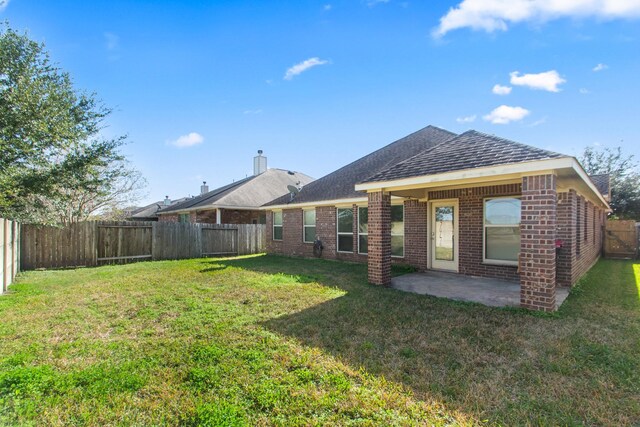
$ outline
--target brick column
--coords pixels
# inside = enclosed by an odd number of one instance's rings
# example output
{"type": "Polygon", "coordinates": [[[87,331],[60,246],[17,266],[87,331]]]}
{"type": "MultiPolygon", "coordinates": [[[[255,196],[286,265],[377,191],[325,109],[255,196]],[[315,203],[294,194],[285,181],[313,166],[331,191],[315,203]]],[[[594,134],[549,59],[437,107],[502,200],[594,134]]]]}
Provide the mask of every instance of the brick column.
{"type": "Polygon", "coordinates": [[[563,286],[571,286],[574,281],[573,271],[576,264],[576,213],[577,196],[575,190],[570,190],[566,192],[558,193],[557,222],[557,238],[563,241],[563,247],[558,251],[557,264],[557,284],[563,286]]]}
{"type": "Polygon", "coordinates": [[[391,205],[391,201],[390,194],[380,191],[381,192],[368,193],[368,279],[371,284],[380,285],[389,285],[391,280],[391,225],[390,221],[391,205]]]}
{"type": "Polygon", "coordinates": [[[521,243],[520,266],[521,307],[534,310],[555,311],[556,295],[556,257],[555,242],[557,221],[556,217],[557,207],[556,180],[555,175],[542,175],[522,177],[521,243]]]}

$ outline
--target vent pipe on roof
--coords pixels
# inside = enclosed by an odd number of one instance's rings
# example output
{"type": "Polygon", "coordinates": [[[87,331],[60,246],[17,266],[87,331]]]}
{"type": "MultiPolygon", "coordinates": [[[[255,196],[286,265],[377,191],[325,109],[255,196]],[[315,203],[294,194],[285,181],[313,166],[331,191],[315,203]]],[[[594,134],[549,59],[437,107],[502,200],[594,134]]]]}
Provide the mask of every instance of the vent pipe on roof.
{"type": "Polygon", "coordinates": [[[166,195],[164,200],[163,203],[164,206],[170,206],[171,204],[171,200],[170,200],[168,195],[166,195]]]}
{"type": "Polygon", "coordinates": [[[204,194],[209,192],[209,188],[206,182],[207,181],[203,181],[203,184],[201,185],[200,194],[204,194]]]}
{"type": "Polygon", "coordinates": [[[263,151],[262,150],[258,150],[258,155],[254,157],[254,176],[260,175],[260,174],[264,173],[267,169],[267,157],[262,155],[263,151]]]}

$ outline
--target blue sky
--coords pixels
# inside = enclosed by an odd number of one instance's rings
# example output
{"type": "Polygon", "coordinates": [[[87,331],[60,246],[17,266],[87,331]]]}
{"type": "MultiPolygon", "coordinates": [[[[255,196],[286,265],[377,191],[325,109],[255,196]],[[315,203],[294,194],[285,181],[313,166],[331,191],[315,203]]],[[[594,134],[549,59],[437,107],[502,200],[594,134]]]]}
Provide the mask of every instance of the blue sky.
{"type": "Polygon", "coordinates": [[[44,41],[54,61],[71,74],[78,88],[96,92],[105,103],[115,109],[105,134],[130,136],[124,152],[149,181],[148,202],[198,193],[202,179],[214,187],[252,174],[252,158],[259,148],[268,156],[269,166],[301,171],[317,178],[399,138],[430,124],[458,132],[474,129],[576,156],[588,145],[611,147],[622,145],[626,153],[640,155],[640,0],[564,0],[560,2],[519,0],[411,1],[378,0],[245,2],[239,1],[55,1],[11,0],[0,7],[0,19],[6,19],[14,29],[27,30],[34,40],[44,41]]]}

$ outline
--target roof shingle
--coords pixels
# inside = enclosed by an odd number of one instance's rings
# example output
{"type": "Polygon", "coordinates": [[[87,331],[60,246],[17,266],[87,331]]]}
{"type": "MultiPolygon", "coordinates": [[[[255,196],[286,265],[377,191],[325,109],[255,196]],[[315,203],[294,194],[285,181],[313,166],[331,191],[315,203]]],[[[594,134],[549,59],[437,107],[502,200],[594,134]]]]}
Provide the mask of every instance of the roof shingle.
{"type": "Polygon", "coordinates": [[[550,151],[541,149],[472,130],[445,141],[429,150],[424,151],[408,159],[375,174],[362,182],[374,182],[387,181],[420,176],[437,174],[462,170],[539,160],[566,157],[565,155],[550,151]]]}
{"type": "Polygon", "coordinates": [[[345,166],[325,176],[306,185],[300,193],[292,200],[288,194],[269,202],[266,206],[303,203],[309,202],[363,197],[364,194],[355,190],[355,185],[377,173],[401,162],[456,136],[456,134],[433,126],[428,126],[420,130],[396,141],[345,166]]]}

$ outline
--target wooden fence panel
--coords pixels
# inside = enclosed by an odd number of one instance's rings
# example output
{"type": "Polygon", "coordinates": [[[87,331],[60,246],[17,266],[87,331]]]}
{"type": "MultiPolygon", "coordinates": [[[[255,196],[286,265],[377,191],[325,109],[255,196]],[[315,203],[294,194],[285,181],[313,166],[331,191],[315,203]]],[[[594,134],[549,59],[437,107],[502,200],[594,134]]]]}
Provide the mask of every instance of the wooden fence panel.
{"type": "Polygon", "coordinates": [[[229,255],[234,255],[238,254],[238,227],[226,227],[218,225],[214,226],[202,226],[202,256],[229,255]]]}
{"type": "Polygon", "coordinates": [[[638,250],[638,243],[637,230],[635,221],[627,220],[612,220],[605,223],[605,234],[604,249],[606,257],[617,258],[636,258],[638,250]]]}
{"type": "Polygon", "coordinates": [[[0,294],[6,292],[8,288],[21,268],[19,255],[20,253],[20,225],[16,222],[0,218],[0,294]]]}
{"type": "Polygon", "coordinates": [[[149,222],[100,221],[98,222],[84,222],[61,227],[27,225],[17,228],[21,241],[18,258],[24,269],[94,266],[113,262],[131,262],[150,259],[161,260],[195,258],[205,256],[259,253],[265,251],[265,240],[266,226],[250,224],[242,225],[231,225],[149,222]]]}
{"type": "Polygon", "coordinates": [[[97,234],[97,263],[130,262],[135,260],[152,259],[152,225],[148,222],[101,221],[96,224],[97,234]]]}

